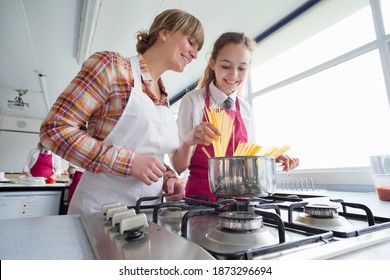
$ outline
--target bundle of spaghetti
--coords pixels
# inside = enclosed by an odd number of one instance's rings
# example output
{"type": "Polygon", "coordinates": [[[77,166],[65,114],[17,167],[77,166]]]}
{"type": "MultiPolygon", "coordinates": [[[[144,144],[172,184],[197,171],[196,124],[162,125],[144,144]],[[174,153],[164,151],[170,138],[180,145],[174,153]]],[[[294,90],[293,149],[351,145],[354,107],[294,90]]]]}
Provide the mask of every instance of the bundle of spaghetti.
{"type": "Polygon", "coordinates": [[[262,148],[262,147],[256,144],[252,143],[247,143],[239,142],[236,149],[235,148],[233,156],[255,156],[259,153],[262,148]]]}
{"type": "Polygon", "coordinates": [[[286,144],[281,147],[277,147],[279,148],[277,150],[273,152],[271,156],[274,156],[276,158],[283,154],[291,148],[291,146],[286,144]]]}
{"type": "Polygon", "coordinates": [[[205,110],[205,114],[208,122],[212,124],[221,132],[221,136],[217,137],[212,143],[214,150],[214,157],[223,157],[226,155],[226,151],[231,138],[232,137],[234,120],[227,112],[220,108],[211,107],[205,110]]]}
{"type": "Polygon", "coordinates": [[[288,150],[292,147],[291,146],[286,144],[287,145],[280,146],[282,147],[277,146],[273,146],[267,149],[264,149],[261,154],[263,156],[267,156],[278,157],[283,154],[288,150]]]}

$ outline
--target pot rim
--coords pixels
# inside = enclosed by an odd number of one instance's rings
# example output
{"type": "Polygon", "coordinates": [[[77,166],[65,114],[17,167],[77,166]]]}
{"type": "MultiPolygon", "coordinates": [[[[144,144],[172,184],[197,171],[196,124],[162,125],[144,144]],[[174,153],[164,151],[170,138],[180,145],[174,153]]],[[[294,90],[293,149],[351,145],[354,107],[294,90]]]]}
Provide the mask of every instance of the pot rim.
{"type": "Polygon", "coordinates": [[[222,157],[210,157],[209,160],[212,159],[230,159],[247,158],[268,158],[272,159],[272,158],[276,159],[275,158],[274,156],[226,156],[222,157]]]}

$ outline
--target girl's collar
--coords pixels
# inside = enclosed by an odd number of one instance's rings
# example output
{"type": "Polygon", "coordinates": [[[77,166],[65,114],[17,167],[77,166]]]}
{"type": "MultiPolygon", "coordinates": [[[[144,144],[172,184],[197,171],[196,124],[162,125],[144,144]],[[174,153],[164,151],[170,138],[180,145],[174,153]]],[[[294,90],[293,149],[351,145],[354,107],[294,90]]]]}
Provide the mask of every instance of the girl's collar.
{"type": "MultiPolygon", "coordinates": [[[[223,102],[225,101],[228,96],[223,92],[216,86],[215,87],[214,81],[210,83],[209,88],[209,92],[211,96],[218,105],[218,106],[222,106],[223,102]]],[[[230,99],[231,97],[234,103],[235,102],[237,97],[237,90],[235,91],[229,95],[230,99]]]]}

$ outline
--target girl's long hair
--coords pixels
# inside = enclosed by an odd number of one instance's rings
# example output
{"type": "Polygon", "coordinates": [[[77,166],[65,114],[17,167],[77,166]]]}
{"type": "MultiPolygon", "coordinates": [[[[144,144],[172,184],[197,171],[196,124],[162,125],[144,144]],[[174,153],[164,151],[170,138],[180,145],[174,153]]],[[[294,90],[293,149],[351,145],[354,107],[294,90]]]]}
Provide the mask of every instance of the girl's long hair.
{"type": "Polygon", "coordinates": [[[215,42],[208,65],[204,71],[203,76],[198,83],[197,88],[203,88],[210,84],[215,78],[215,72],[211,69],[210,64],[210,60],[213,59],[216,61],[218,56],[221,49],[228,44],[243,44],[252,52],[255,45],[254,41],[247,37],[244,33],[234,32],[226,32],[221,35],[215,42]]]}

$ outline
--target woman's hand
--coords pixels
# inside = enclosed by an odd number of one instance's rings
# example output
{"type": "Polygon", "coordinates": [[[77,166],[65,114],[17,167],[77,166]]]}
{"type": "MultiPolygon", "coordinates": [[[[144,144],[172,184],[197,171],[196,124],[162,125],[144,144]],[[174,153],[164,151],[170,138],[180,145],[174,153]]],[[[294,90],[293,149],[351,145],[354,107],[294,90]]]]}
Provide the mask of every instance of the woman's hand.
{"type": "Polygon", "coordinates": [[[175,200],[179,200],[183,198],[185,194],[185,185],[178,180],[178,178],[169,178],[166,183],[166,188],[162,191],[170,196],[165,197],[167,201],[175,200]]]}
{"type": "Polygon", "coordinates": [[[299,160],[300,159],[291,157],[285,154],[283,154],[281,155],[275,159],[275,162],[278,163],[282,163],[283,165],[283,171],[287,171],[285,172],[295,169],[299,164],[299,160]]]}
{"type": "Polygon", "coordinates": [[[213,125],[207,122],[203,122],[198,125],[189,133],[187,135],[184,140],[184,143],[189,146],[191,146],[199,144],[206,145],[206,146],[210,145],[217,136],[221,136],[221,132],[213,125]]]}
{"type": "Polygon", "coordinates": [[[130,175],[143,182],[148,185],[150,185],[154,182],[156,182],[163,176],[166,169],[165,165],[159,161],[155,158],[151,156],[137,154],[134,157],[131,168],[130,175]]]}

